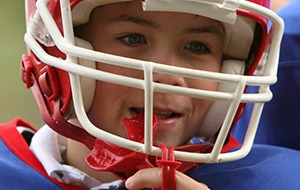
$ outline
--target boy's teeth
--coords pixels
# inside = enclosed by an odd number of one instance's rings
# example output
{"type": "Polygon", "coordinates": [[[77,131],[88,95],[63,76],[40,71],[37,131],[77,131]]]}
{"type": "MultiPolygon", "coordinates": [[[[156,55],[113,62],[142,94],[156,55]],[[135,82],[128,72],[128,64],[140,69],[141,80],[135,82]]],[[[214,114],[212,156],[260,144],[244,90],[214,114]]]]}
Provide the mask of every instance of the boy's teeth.
{"type": "Polygon", "coordinates": [[[169,117],[165,115],[157,115],[158,120],[162,120],[170,118],[169,117]]]}
{"type": "MultiPolygon", "coordinates": [[[[180,114],[178,114],[174,112],[164,112],[154,111],[154,113],[157,117],[159,120],[170,119],[168,118],[173,118],[179,115],[180,114]]],[[[137,108],[131,108],[131,111],[135,112],[137,114],[143,113],[144,111],[143,109],[137,108]]]]}
{"type": "Polygon", "coordinates": [[[159,120],[168,119],[176,116],[177,115],[173,112],[164,113],[154,112],[155,115],[156,113],[156,115],[159,120]]]}

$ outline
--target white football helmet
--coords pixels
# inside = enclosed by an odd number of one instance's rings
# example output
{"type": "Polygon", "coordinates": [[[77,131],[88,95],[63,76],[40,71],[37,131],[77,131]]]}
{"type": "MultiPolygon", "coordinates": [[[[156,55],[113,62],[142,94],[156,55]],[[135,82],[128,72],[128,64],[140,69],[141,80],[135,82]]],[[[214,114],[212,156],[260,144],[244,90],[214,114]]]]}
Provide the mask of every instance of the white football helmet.
{"type": "Polygon", "coordinates": [[[203,153],[196,153],[176,150],[174,153],[177,160],[208,163],[230,161],[242,158],[247,155],[251,148],[262,111],[264,103],[272,99],[272,94],[269,87],[277,81],[276,77],[280,43],[283,32],[283,22],[275,13],[268,9],[269,0],[146,0],[140,1],[144,11],[168,11],[194,14],[217,20],[223,24],[225,31],[225,40],[223,50],[223,56],[229,59],[223,60],[221,73],[196,70],[147,61],[113,55],[102,52],[94,51],[90,43],[78,38],[74,34],[74,27],[88,22],[91,13],[94,8],[111,3],[124,2],[130,0],[26,0],[27,28],[25,39],[28,49],[28,55],[24,55],[22,61],[23,80],[32,90],[41,112],[42,117],[49,126],[60,134],[84,143],[88,148],[92,149],[96,138],[130,150],[154,156],[158,156],[162,153],[160,148],[153,145],[152,131],[153,121],[153,93],[156,92],[181,95],[196,98],[209,99],[214,101],[203,123],[199,128],[198,137],[204,141],[215,137],[211,151],[203,153]],[[144,142],[137,142],[109,133],[92,124],[87,115],[93,101],[96,83],[97,80],[144,90],[144,142]],[[255,104],[244,141],[241,147],[234,151],[223,152],[222,148],[226,141],[232,128],[243,112],[244,105],[249,103],[255,104]],[[202,80],[209,80],[218,82],[218,91],[195,89],[153,82],[152,73],[159,73],[175,75],[202,80]],[[109,73],[96,69],[96,62],[137,69],[144,73],[144,79],[133,78],[109,73]],[[247,86],[257,86],[259,89],[257,93],[246,93],[247,86]],[[68,121],[73,118],[77,118],[82,128],[68,121]]]}

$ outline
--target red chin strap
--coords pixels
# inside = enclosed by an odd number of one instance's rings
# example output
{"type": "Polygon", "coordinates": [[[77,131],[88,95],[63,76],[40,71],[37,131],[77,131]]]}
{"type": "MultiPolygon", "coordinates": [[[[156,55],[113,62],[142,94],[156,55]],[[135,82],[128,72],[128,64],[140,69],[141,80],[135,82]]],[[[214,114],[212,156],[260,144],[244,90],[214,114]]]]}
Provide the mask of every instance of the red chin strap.
{"type": "MultiPolygon", "coordinates": [[[[113,173],[123,181],[134,174],[139,170],[144,168],[161,167],[162,169],[162,190],[171,190],[176,189],[175,172],[176,168],[183,173],[199,165],[191,162],[181,162],[175,161],[174,152],[174,147],[167,147],[163,144],[159,146],[162,150],[162,154],[161,157],[155,157],[123,148],[104,141],[97,138],[93,149],[90,154],[86,157],[86,161],[91,168],[101,171],[108,171],[113,173]]],[[[124,118],[123,122],[129,139],[134,141],[143,143],[144,139],[144,115],[142,113],[137,116],[130,119],[124,118]]],[[[212,147],[204,144],[196,144],[192,145],[186,145],[175,149],[180,150],[196,152],[210,152],[212,147]]],[[[154,114],[153,121],[153,134],[155,134],[157,121],[157,118],[154,114]]]]}
{"type": "Polygon", "coordinates": [[[46,65],[39,62],[35,56],[31,55],[23,55],[20,66],[21,66],[21,77],[27,88],[31,88],[35,99],[37,103],[42,117],[46,124],[58,133],[66,137],[77,141],[82,143],[90,149],[92,149],[94,145],[96,138],[91,135],[83,129],[68,122],[64,116],[65,109],[69,104],[63,103],[62,99],[68,99],[58,96],[62,91],[58,84],[53,85],[48,81],[48,77],[57,79],[57,73],[51,67],[46,65]],[[41,75],[36,67],[36,65],[41,65],[42,69],[44,73],[41,75]],[[56,93],[51,93],[49,92],[56,91],[56,93]],[[48,94],[52,94],[49,98],[48,94]],[[45,81],[41,82],[42,78],[45,81]],[[48,86],[45,84],[46,82],[48,86]]]}
{"type": "MultiPolygon", "coordinates": [[[[126,179],[132,175],[140,169],[145,168],[149,168],[154,167],[148,159],[148,155],[126,149],[118,146],[99,139],[97,139],[91,153],[87,156],[86,161],[90,167],[96,170],[104,171],[108,171],[112,172],[122,179],[126,179]]],[[[130,119],[124,118],[123,122],[129,139],[138,142],[143,142],[144,130],[144,118],[143,114],[139,114],[139,115],[135,117],[130,119]]],[[[153,131],[155,132],[156,128],[157,118],[158,117],[154,116],[154,124],[153,131]]]]}

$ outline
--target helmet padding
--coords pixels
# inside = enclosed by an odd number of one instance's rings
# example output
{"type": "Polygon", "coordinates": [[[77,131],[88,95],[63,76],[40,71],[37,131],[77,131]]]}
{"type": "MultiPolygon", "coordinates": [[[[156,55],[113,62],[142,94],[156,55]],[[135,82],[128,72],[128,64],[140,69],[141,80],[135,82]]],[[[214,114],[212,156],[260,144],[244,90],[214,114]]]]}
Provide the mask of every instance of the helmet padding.
{"type": "MultiPolygon", "coordinates": [[[[92,78],[80,76],[81,91],[83,92],[82,97],[83,95],[83,101],[85,110],[87,113],[90,109],[93,102],[96,86],[96,80],[92,78]]],[[[78,64],[83,66],[91,68],[96,69],[96,65],[95,61],[90,60],[86,59],[78,58],[78,64]]],[[[80,47],[88,49],[93,50],[93,46],[87,41],[83,40],[79,38],[75,38],[75,44],[80,47]]]]}
{"type": "MultiPolygon", "coordinates": [[[[215,100],[211,106],[211,107],[207,114],[205,119],[202,124],[202,125],[199,129],[198,136],[204,140],[207,140],[215,135],[221,127],[227,113],[230,103],[229,101],[215,100]]],[[[222,64],[221,73],[232,74],[237,75],[241,75],[244,73],[245,69],[245,64],[243,61],[235,60],[225,60],[222,64]]],[[[228,83],[230,82],[224,83],[220,83],[218,87],[218,91],[223,92],[234,92],[236,88],[237,84],[235,83],[228,83]]]]}

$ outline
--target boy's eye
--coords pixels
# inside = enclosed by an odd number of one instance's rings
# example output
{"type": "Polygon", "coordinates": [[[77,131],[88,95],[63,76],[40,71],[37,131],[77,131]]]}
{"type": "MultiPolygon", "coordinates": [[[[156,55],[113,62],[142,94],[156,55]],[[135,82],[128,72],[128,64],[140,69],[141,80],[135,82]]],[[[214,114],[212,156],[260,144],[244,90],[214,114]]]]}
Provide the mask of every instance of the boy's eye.
{"type": "Polygon", "coordinates": [[[122,37],[122,41],[130,45],[137,45],[145,43],[145,40],[143,36],[139,34],[130,34],[122,37]]]}
{"type": "Polygon", "coordinates": [[[210,51],[208,47],[202,43],[201,42],[193,41],[195,42],[188,43],[184,48],[195,53],[196,54],[204,54],[209,52],[210,51]]]}

